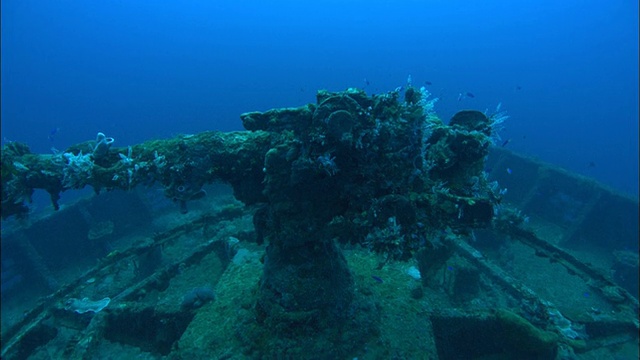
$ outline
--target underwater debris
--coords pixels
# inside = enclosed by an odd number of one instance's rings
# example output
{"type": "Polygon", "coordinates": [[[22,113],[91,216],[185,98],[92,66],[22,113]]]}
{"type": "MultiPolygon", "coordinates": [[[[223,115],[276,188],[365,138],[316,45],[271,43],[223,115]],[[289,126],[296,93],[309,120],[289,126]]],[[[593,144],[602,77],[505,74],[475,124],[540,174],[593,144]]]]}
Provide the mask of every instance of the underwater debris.
{"type": "Polygon", "coordinates": [[[201,287],[196,287],[186,294],[184,296],[181,304],[181,308],[186,309],[195,309],[199,308],[209,302],[213,301],[215,298],[215,294],[214,290],[207,286],[201,287]]]}
{"type": "Polygon", "coordinates": [[[101,311],[108,306],[111,300],[108,296],[100,300],[93,301],[86,297],[82,299],[72,298],[68,299],[65,303],[65,310],[72,311],[81,314],[89,312],[97,313],[101,311]]]}
{"type": "Polygon", "coordinates": [[[334,160],[336,156],[332,157],[328,154],[323,154],[325,155],[322,155],[317,158],[317,162],[319,163],[319,167],[326,172],[328,176],[332,176],[336,174],[339,170],[334,160]]]}
{"type": "Polygon", "coordinates": [[[420,280],[421,279],[421,275],[419,270],[417,267],[413,266],[410,266],[406,271],[407,274],[412,278],[416,280],[420,280]]]}
{"type": "Polygon", "coordinates": [[[88,232],[87,237],[90,240],[95,240],[112,234],[114,230],[114,225],[113,221],[108,220],[106,221],[98,222],[92,225],[88,232]]]}
{"type": "Polygon", "coordinates": [[[110,148],[114,142],[114,138],[110,137],[106,137],[105,133],[98,132],[96,139],[96,144],[93,150],[93,156],[95,160],[99,160],[107,155],[110,148]]]}
{"type": "Polygon", "coordinates": [[[81,151],[77,154],[69,152],[63,153],[62,155],[67,162],[62,171],[63,175],[63,179],[61,180],[62,186],[66,189],[80,189],[84,187],[89,179],[91,179],[94,165],[91,154],[85,154],[81,151]]]}

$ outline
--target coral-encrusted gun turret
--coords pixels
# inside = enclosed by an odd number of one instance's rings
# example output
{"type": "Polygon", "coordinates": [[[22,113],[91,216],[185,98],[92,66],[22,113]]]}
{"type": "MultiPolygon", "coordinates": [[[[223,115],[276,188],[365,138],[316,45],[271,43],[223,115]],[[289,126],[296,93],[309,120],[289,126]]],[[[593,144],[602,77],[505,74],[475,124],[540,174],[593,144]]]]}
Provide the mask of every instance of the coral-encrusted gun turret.
{"type": "Polygon", "coordinates": [[[179,202],[184,213],[188,201],[201,197],[203,184],[221,180],[231,184],[238,199],[248,204],[262,204],[254,219],[257,235],[268,242],[259,298],[255,308],[256,318],[266,326],[299,328],[299,332],[282,336],[313,336],[311,332],[348,323],[358,331],[369,331],[374,324],[356,316],[365,305],[359,303],[351,274],[337,242],[357,243],[388,258],[406,259],[416,251],[437,243],[444,233],[466,233],[470,228],[489,226],[501,196],[497,184],[488,181],[482,168],[497,125],[505,118],[504,112],[489,116],[476,111],[461,111],[446,126],[433,112],[434,101],[426,90],[410,87],[402,94],[400,89],[371,97],[356,88],[336,93],[325,91],[317,92],[317,103],[300,107],[242,114],[241,118],[247,131],[226,133],[210,132],[151,141],[126,148],[114,148],[106,137],[98,135],[97,141],[75,145],[56,155],[32,154],[24,144],[7,144],[2,151],[2,217],[26,215],[29,199],[34,189],[45,189],[56,207],[60,192],[91,185],[96,191],[120,189],[127,190],[140,185],[160,184],[165,190],[165,195],[179,202]]]}

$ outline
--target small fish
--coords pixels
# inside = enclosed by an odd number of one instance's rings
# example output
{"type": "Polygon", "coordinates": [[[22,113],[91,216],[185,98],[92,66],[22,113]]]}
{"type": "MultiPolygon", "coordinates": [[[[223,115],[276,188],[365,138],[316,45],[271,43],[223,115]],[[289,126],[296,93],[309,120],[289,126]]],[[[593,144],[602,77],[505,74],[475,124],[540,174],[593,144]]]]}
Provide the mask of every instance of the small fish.
{"type": "Polygon", "coordinates": [[[458,101],[460,101],[464,99],[465,97],[470,98],[475,98],[475,96],[474,94],[470,92],[465,92],[467,93],[459,93],[458,97],[458,101]]]}
{"type": "Polygon", "coordinates": [[[506,171],[508,174],[512,174],[512,170],[509,168],[507,168],[506,171]]]}
{"type": "Polygon", "coordinates": [[[523,88],[519,85],[516,85],[515,88],[516,91],[518,91],[522,89],[523,88]]]}
{"type": "Polygon", "coordinates": [[[432,85],[432,82],[428,81],[425,81],[424,84],[427,85],[432,85]]]}
{"type": "Polygon", "coordinates": [[[511,139],[509,139],[505,140],[502,144],[501,147],[504,147],[510,143],[511,139]]]}
{"type": "Polygon", "coordinates": [[[61,128],[57,127],[53,129],[49,132],[48,139],[52,142],[53,142],[56,134],[61,130],[59,129],[61,128]]]}
{"type": "Polygon", "coordinates": [[[588,165],[589,168],[595,168],[596,166],[595,162],[594,161],[590,161],[588,165]]]}
{"type": "Polygon", "coordinates": [[[366,78],[364,78],[364,80],[365,86],[369,86],[370,84],[369,80],[366,78]]]}
{"type": "Polygon", "coordinates": [[[379,283],[383,283],[383,282],[382,278],[379,277],[375,275],[370,276],[372,277],[372,279],[379,283]]]}

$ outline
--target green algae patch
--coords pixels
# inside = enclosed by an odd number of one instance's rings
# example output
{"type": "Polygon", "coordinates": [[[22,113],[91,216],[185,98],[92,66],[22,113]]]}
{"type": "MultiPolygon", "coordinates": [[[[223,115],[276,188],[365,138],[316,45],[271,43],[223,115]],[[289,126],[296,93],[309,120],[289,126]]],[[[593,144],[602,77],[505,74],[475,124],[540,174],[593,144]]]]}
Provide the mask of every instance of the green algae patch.
{"type": "Polygon", "coordinates": [[[505,341],[510,348],[521,353],[532,354],[538,354],[540,355],[553,353],[558,343],[559,337],[556,333],[542,330],[534,326],[528,321],[514,312],[504,309],[498,309],[495,315],[505,341]]]}
{"type": "Polygon", "coordinates": [[[248,252],[241,261],[233,261],[222,275],[215,288],[217,298],[215,302],[199,310],[179,341],[178,345],[179,351],[184,358],[198,358],[202,356],[213,358],[222,358],[236,353],[242,346],[243,329],[247,330],[243,324],[251,321],[254,316],[252,307],[255,302],[257,287],[262,269],[262,265],[259,260],[260,252],[248,252]]]}

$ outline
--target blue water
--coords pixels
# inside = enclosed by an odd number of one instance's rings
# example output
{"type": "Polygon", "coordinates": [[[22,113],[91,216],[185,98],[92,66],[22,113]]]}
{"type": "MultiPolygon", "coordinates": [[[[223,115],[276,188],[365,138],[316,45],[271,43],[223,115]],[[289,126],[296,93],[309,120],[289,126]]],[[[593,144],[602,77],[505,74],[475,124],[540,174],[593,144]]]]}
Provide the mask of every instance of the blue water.
{"type": "Polygon", "coordinates": [[[239,113],[315,102],[316,89],[343,90],[349,87],[363,87],[370,93],[386,92],[406,83],[410,74],[414,85],[424,85],[440,99],[435,109],[444,120],[461,108],[494,109],[500,102],[511,116],[502,135],[508,147],[591,177],[627,193],[638,195],[638,2],[629,0],[497,1],[452,0],[448,1],[335,1],[84,1],[2,0],[2,140],[27,142],[34,152],[48,153],[52,147],[62,150],[72,144],[95,138],[99,130],[116,139],[116,146],[125,146],[150,139],[209,130],[241,130],[239,113]],[[474,94],[458,100],[460,92],[474,94]]]}

